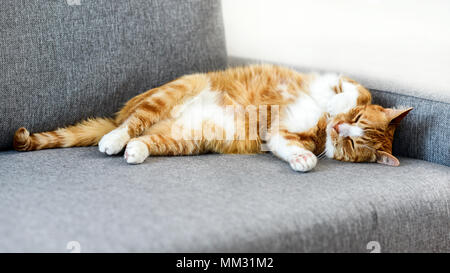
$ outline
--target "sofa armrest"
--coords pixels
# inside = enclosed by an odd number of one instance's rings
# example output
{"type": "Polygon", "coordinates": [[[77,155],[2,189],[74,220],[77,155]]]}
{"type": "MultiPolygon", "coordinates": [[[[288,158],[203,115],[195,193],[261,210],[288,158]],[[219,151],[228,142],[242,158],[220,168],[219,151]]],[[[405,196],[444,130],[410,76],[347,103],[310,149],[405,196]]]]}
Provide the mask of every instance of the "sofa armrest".
{"type": "MultiPolygon", "coordinates": [[[[402,122],[396,131],[393,146],[393,153],[396,155],[420,159],[448,166],[450,166],[450,103],[444,100],[440,101],[433,97],[433,99],[428,98],[423,94],[412,95],[398,91],[370,89],[373,97],[373,103],[382,105],[383,107],[406,106],[415,108],[402,122]]],[[[228,66],[232,67],[250,64],[262,63],[258,61],[235,57],[228,57],[228,66]]],[[[304,72],[310,71],[310,69],[299,68],[290,66],[294,69],[304,72]]],[[[365,81],[360,81],[363,85],[365,81]]]]}

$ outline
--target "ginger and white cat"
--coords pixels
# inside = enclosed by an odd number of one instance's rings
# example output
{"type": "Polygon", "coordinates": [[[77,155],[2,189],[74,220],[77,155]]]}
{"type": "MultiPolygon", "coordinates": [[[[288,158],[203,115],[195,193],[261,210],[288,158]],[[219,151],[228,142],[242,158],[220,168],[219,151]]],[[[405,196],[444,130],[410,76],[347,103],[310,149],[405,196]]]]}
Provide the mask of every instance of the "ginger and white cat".
{"type": "Polygon", "coordinates": [[[187,75],[141,94],[129,100],[113,119],[107,118],[89,119],[78,124],[48,132],[30,134],[25,128],[18,129],[14,137],[14,148],[19,151],[28,151],[48,148],[98,145],[100,152],[110,155],[118,154],[126,147],[124,154],[125,160],[132,165],[142,163],[148,156],[167,155],[187,155],[207,153],[264,153],[265,147],[281,159],[288,162],[294,170],[304,172],[313,169],[317,163],[317,156],[325,153],[327,157],[350,162],[377,162],[398,167],[399,161],[391,154],[394,131],[396,127],[412,108],[402,110],[390,109],[371,104],[371,96],[368,90],[356,82],[348,78],[331,74],[322,75],[312,74],[303,74],[287,68],[271,65],[254,65],[201,74],[187,75]]]}

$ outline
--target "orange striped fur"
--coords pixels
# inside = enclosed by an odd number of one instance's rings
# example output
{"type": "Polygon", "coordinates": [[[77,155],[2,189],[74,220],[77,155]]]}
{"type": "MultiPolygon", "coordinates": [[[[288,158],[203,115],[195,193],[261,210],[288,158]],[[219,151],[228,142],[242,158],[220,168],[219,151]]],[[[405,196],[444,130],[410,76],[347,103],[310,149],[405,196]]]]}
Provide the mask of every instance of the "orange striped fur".
{"type": "Polygon", "coordinates": [[[16,131],[13,142],[13,147],[18,151],[28,151],[62,147],[87,146],[97,145],[102,136],[116,128],[115,122],[111,119],[105,118],[99,118],[95,119],[90,119],[83,121],[76,125],[58,129],[54,131],[30,134],[24,127],[20,128],[16,131]]]}

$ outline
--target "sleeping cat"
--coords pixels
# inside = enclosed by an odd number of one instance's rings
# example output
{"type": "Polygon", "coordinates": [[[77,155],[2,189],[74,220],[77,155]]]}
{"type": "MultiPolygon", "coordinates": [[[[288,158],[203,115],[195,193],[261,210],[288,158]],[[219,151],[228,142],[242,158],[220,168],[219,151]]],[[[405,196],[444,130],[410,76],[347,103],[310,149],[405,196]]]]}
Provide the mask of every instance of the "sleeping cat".
{"type": "Polygon", "coordinates": [[[402,110],[385,108],[371,104],[371,96],[368,90],[351,79],[333,74],[303,74],[287,68],[273,65],[254,65],[201,74],[187,75],[141,94],[129,100],[113,119],[107,118],[90,119],[75,125],[49,132],[31,134],[24,128],[17,129],[12,143],[17,151],[28,151],[48,148],[98,145],[100,152],[110,155],[119,154],[125,147],[124,158],[130,164],[141,164],[148,156],[167,155],[189,155],[213,152],[218,153],[258,153],[267,150],[288,163],[296,171],[307,172],[315,167],[321,154],[341,161],[360,162],[377,162],[397,167],[400,161],[391,154],[394,131],[399,123],[412,108],[402,110]]]}

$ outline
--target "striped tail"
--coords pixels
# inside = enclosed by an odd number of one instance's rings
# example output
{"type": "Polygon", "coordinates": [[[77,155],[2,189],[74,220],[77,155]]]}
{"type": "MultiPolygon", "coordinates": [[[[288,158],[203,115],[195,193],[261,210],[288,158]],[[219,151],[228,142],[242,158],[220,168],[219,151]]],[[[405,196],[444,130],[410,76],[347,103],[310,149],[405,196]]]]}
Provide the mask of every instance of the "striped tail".
{"type": "Polygon", "coordinates": [[[15,133],[13,143],[14,149],[18,151],[28,151],[61,147],[88,146],[97,145],[99,141],[103,136],[117,127],[112,119],[104,118],[97,118],[95,119],[89,119],[72,126],[58,129],[54,131],[30,134],[25,128],[19,128],[15,133]]]}

